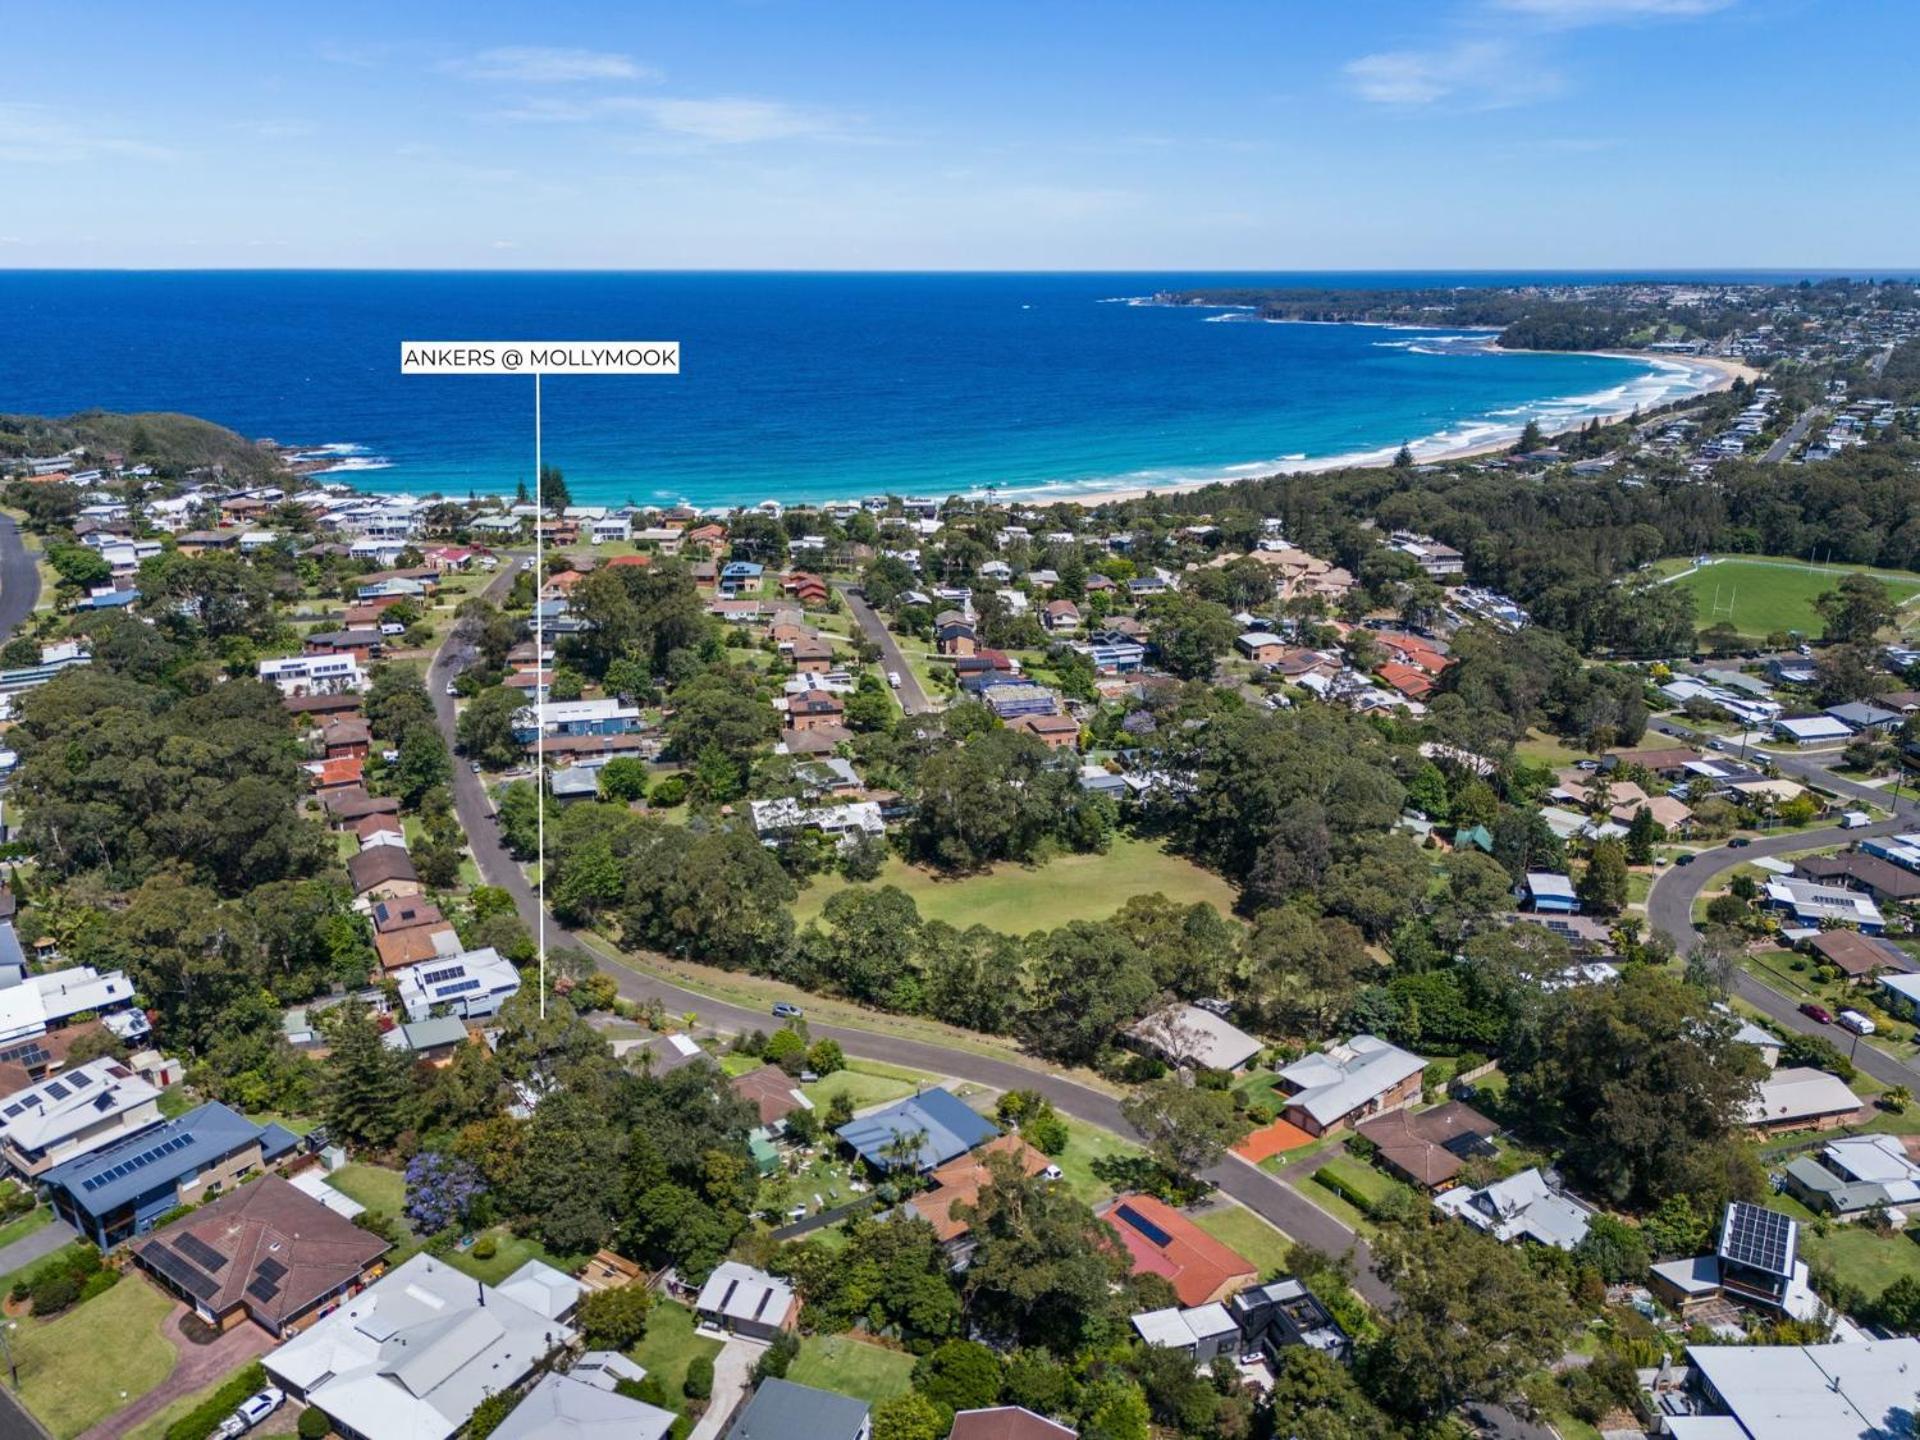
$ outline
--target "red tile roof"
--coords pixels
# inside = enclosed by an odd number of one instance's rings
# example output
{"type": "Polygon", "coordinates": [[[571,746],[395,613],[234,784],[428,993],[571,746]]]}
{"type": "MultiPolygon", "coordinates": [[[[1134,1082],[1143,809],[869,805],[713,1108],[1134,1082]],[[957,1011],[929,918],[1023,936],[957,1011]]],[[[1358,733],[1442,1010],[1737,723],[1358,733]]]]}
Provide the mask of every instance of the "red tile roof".
{"type": "Polygon", "coordinates": [[[1172,1285],[1181,1304],[1190,1307],[1214,1301],[1257,1278],[1257,1267],[1219,1240],[1207,1234],[1184,1215],[1152,1196],[1134,1194],[1117,1197],[1103,1214],[1129,1253],[1134,1273],[1152,1273],[1164,1276],[1172,1285]]]}

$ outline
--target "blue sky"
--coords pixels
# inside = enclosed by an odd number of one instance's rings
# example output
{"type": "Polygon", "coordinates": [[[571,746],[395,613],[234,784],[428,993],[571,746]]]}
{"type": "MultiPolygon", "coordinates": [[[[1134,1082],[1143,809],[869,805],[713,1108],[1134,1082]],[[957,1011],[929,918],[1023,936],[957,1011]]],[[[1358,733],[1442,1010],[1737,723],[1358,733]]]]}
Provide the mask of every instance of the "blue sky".
{"type": "Polygon", "coordinates": [[[786,0],[275,4],[19,3],[7,7],[8,76],[0,92],[0,266],[242,266],[1064,268],[1920,267],[1920,190],[1912,182],[1920,115],[1912,84],[1920,7],[1899,0],[1367,0],[1363,3],[980,0],[947,5],[786,0]]]}

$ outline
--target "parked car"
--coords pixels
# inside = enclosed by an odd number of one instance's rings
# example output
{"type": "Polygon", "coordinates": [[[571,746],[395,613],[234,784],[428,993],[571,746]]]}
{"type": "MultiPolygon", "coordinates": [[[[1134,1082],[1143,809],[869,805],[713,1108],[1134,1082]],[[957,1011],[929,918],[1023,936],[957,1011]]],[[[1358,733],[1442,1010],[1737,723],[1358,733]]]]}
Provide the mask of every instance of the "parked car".
{"type": "Polygon", "coordinates": [[[1696,856],[1694,852],[1683,852],[1675,856],[1674,863],[1677,866],[1683,866],[1690,865],[1695,860],[1696,856]]]}
{"type": "Polygon", "coordinates": [[[243,1428],[250,1429],[260,1424],[278,1409],[285,1400],[285,1394],[277,1388],[269,1387],[245,1399],[235,1410],[232,1418],[242,1422],[243,1428]]]}
{"type": "Polygon", "coordinates": [[[774,1002],[770,1012],[775,1018],[784,1019],[795,1019],[802,1018],[804,1012],[801,1008],[789,1002],[774,1002]]]}
{"type": "Polygon", "coordinates": [[[1834,1018],[1831,1013],[1823,1007],[1813,1002],[1804,1002],[1798,1007],[1801,1014],[1820,1024],[1832,1024],[1834,1018]]]}
{"type": "Polygon", "coordinates": [[[1874,1034],[1876,1029],[1874,1020],[1857,1010],[1847,1009],[1840,1012],[1838,1022],[1842,1027],[1857,1035],[1865,1036],[1874,1034]]]}
{"type": "Polygon", "coordinates": [[[1746,848],[1752,844],[1751,838],[1744,836],[1735,836],[1728,841],[1728,848],[1733,849],[1746,848]]]}
{"type": "Polygon", "coordinates": [[[888,684],[895,689],[899,689],[902,683],[900,675],[897,671],[888,671],[887,676],[888,684]]]}

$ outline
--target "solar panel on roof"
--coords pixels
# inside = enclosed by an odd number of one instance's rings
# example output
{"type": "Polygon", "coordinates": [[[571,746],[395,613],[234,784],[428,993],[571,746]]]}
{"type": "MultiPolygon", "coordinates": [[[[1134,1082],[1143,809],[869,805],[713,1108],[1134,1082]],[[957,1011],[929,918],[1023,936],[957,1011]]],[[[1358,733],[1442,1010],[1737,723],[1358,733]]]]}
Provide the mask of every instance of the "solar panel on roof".
{"type": "Polygon", "coordinates": [[[82,1071],[71,1073],[66,1078],[66,1083],[76,1090],[83,1089],[93,1083],[93,1077],[82,1071]]]}
{"type": "Polygon", "coordinates": [[[278,1295],[278,1287],[263,1280],[255,1279],[246,1288],[246,1293],[254,1298],[263,1302],[270,1302],[278,1295]]]}
{"type": "Polygon", "coordinates": [[[152,1242],[141,1253],[143,1260],[167,1279],[201,1300],[207,1299],[219,1291],[219,1283],[204,1272],[189,1264],[164,1243],[152,1242]]]}
{"type": "Polygon", "coordinates": [[[261,1261],[256,1267],[255,1273],[257,1277],[276,1283],[287,1273],[287,1267],[276,1259],[269,1258],[261,1261]]]}
{"type": "Polygon", "coordinates": [[[1142,1215],[1130,1205],[1121,1205],[1117,1212],[1128,1224],[1155,1245],[1163,1247],[1171,1243],[1171,1237],[1159,1226],[1142,1215]]]}
{"type": "Polygon", "coordinates": [[[1756,1206],[1735,1202],[1729,1206],[1722,1237],[1721,1254],[1724,1259],[1780,1275],[1792,1272],[1795,1224],[1790,1217],[1756,1206]]]}
{"type": "Polygon", "coordinates": [[[227,1257],[192,1233],[183,1234],[173,1241],[174,1248],[178,1250],[210,1273],[217,1273],[227,1262],[227,1257]]]}
{"type": "Polygon", "coordinates": [[[72,1093],[67,1087],[58,1081],[48,1082],[46,1089],[46,1094],[55,1099],[66,1099],[72,1093]]]}

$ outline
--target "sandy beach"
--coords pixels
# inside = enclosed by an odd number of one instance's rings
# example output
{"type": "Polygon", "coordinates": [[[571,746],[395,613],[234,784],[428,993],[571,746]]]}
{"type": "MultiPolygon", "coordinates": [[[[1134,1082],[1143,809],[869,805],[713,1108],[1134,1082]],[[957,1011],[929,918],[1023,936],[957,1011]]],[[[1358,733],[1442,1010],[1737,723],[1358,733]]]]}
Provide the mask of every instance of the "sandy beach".
{"type": "MultiPolygon", "coordinates": [[[[1399,449],[1395,446],[1367,455],[1283,465],[1251,475],[1224,480],[1218,478],[1158,486],[1113,490],[1056,500],[1027,503],[1067,503],[1088,507],[1175,493],[1283,473],[1295,474],[1337,469],[1382,467],[1391,464],[1399,449]]],[[[1716,373],[1717,379],[1693,392],[1697,396],[1721,392],[1731,388],[1737,379],[1753,384],[1763,373],[1742,361],[1706,356],[1672,356],[1630,351],[1591,351],[1578,353],[1642,362],[1658,360],[1716,373]]],[[[1503,453],[1513,445],[1514,435],[1417,456],[1421,464],[1445,463],[1503,453]]],[[[1624,422],[1633,411],[1601,415],[1603,425],[1624,422]]]]}

